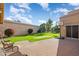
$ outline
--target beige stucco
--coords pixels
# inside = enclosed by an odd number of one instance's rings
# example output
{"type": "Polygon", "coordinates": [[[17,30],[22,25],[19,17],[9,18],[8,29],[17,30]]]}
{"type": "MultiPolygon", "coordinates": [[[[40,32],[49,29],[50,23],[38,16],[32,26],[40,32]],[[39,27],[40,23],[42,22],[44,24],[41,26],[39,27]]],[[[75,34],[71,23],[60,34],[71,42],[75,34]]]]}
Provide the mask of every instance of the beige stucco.
{"type": "Polygon", "coordinates": [[[3,24],[0,24],[0,32],[2,36],[2,33],[4,37],[5,36],[4,33],[5,30],[8,29],[13,29],[14,31],[14,35],[23,35],[27,34],[27,30],[30,28],[33,29],[33,33],[36,33],[39,28],[38,26],[33,25],[29,24],[17,23],[10,21],[5,20],[3,24]]]}
{"type": "Polygon", "coordinates": [[[79,25],[79,10],[74,10],[76,11],[72,11],[67,14],[69,15],[66,15],[60,18],[60,28],[61,36],[65,36],[66,38],[66,27],[64,26],[73,25],[79,25]]]}

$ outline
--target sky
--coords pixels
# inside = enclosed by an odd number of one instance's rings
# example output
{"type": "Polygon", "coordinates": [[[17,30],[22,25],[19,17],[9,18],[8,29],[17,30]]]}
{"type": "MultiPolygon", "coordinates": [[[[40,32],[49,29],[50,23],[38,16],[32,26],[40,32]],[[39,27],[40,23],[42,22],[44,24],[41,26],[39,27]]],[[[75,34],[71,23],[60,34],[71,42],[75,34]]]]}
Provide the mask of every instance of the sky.
{"type": "Polygon", "coordinates": [[[4,8],[4,19],[6,20],[15,21],[19,21],[23,23],[37,25],[39,25],[43,23],[46,23],[49,18],[53,21],[54,24],[60,20],[60,16],[61,17],[68,14],[68,12],[79,9],[79,3],[5,3],[4,8]]]}

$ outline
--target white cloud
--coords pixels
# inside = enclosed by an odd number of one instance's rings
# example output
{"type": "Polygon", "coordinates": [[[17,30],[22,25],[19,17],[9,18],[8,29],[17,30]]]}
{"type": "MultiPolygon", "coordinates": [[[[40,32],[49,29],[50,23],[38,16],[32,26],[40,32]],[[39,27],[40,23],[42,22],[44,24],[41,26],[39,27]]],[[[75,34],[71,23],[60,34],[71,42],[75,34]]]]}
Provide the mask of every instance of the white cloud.
{"type": "Polygon", "coordinates": [[[25,10],[23,9],[19,9],[19,12],[25,13],[25,10]]]}
{"type": "Polygon", "coordinates": [[[15,5],[21,8],[27,9],[30,10],[32,9],[28,6],[31,4],[27,3],[16,3],[15,5]]]}
{"type": "Polygon", "coordinates": [[[5,19],[15,21],[20,21],[21,23],[25,23],[32,24],[32,19],[31,21],[32,16],[30,14],[27,18],[25,15],[27,14],[24,14],[26,10],[22,8],[19,8],[19,9],[13,6],[11,6],[10,9],[10,13],[11,15],[5,19]],[[24,15],[25,16],[22,15],[23,13],[24,15]]]}
{"type": "Polygon", "coordinates": [[[31,10],[32,10],[30,6],[31,3],[16,3],[12,5],[19,7],[21,10],[21,11],[25,12],[22,10],[26,10],[24,11],[29,13],[31,10]]]}
{"type": "Polygon", "coordinates": [[[60,12],[64,14],[65,15],[67,15],[70,10],[69,10],[65,8],[58,8],[52,12],[57,13],[59,13],[60,12]]]}
{"type": "Polygon", "coordinates": [[[56,24],[56,21],[53,21],[53,26],[57,25],[56,24]]]}
{"type": "Polygon", "coordinates": [[[69,3],[69,5],[75,6],[79,6],[79,3],[69,3]]]}
{"type": "Polygon", "coordinates": [[[46,20],[38,20],[39,25],[43,23],[46,23],[46,20]]]}
{"type": "Polygon", "coordinates": [[[49,4],[47,3],[39,3],[39,4],[44,10],[49,11],[51,9],[48,8],[49,4]]]}
{"type": "Polygon", "coordinates": [[[4,19],[6,20],[13,21],[12,18],[8,17],[6,18],[4,19]]]}
{"type": "Polygon", "coordinates": [[[10,12],[14,14],[16,14],[20,11],[17,9],[13,6],[10,7],[10,12]]]}
{"type": "Polygon", "coordinates": [[[42,5],[42,8],[46,9],[44,8],[48,8],[48,3],[40,3],[41,7],[42,5]]]}
{"type": "Polygon", "coordinates": [[[28,15],[28,18],[32,19],[32,15],[28,15]]]}
{"type": "Polygon", "coordinates": [[[15,20],[18,20],[22,22],[20,23],[25,23],[32,24],[32,20],[27,17],[20,15],[22,14],[18,14],[15,16],[15,20]]]}
{"type": "Polygon", "coordinates": [[[12,7],[11,5],[10,10],[11,15],[15,15],[19,13],[25,13],[27,11],[24,9],[20,9],[22,8],[18,9],[13,6],[12,7]]]}
{"type": "Polygon", "coordinates": [[[40,23],[46,23],[46,21],[44,20],[39,20],[40,23]]]}
{"type": "Polygon", "coordinates": [[[75,7],[74,10],[75,10],[79,9],[79,3],[70,3],[68,4],[75,7]]]}
{"type": "Polygon", "coordinates": [[[75,10],[79,9],[79,7],[76,7],[75,10]]]}
{"type": "Polygon", "coordinates": [[[23,23],[32,24],[32,21],[26,17],[19,17],[20,21],[23,23]]]}
{"type": "Polygon", "coordinates": [[[6,20],[14,21],[18,21],[18,19],[21,23],[32,24],[32,20],[30,19],[27,18],[29,17],[24,17],[19,14],[16,14],[14,17],[12,16],[6,18],[6,20]]]}

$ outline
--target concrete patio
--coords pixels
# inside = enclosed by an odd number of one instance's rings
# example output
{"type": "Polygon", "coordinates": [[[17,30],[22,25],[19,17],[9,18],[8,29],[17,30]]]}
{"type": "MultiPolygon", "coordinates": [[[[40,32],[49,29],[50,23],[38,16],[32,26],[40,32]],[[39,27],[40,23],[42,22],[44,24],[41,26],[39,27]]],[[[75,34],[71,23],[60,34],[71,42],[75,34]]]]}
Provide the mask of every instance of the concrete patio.
{"type": "Polygon", "coordinates": [[[79,56],[79,40],[73,40],[69,39],[71,40],[59,40],[59,44],[57,54],[59,56],[79,56]]]}
{"type": "Polygon", "coordinates": [[[32,56],[56,56],[57,54],[58,44],[59,40],[57,39],[51,39],[47,40],[43,40],[35,42],[21,41],[23,42],[17,42],[16,45],[18,45],[21,53],[25,55],[32,56]]]}
{"type": "MultiPolygon", "coordinates": [[[[20,56],[24,56],[22,55],[28,56],[26,55],[31,56],[56,56],[57,54],[58,44],[59,40],[57,39],[51,39],[47,40],[43,40],[35,42],[21,41],[14,44],[19,47],[19,52],[16,52],[9,55],[12,56],[17,56],[15,55],[20,56]]],[[[2,51],[2,50],[1,49],[1,51],[2,51]]],[[[1,54],[0,53],[0,55],[1,55],[1,54]]],[[[3,55],[4,55],[4,54],[3,53],[3,55]]]]}
{"type": "MultiPolygon", "coordinates": [[[[79,56],[79,40],[68,40],[64,39],[66,40],[52,39],[48,39],[50,40],[43,40],[35,42],[31,42],[25,41],[16,42],[15,45],[17,45],[19,47],[19,51],[18,51],[14,53],[8,55],[11,56],[79,56]]],[[[3,56],[4,55],[1,49],[0,50],[0,56],[3,56]]],[[[1,46],[0,45],[0,47],[1,47],[1,46]]]]}

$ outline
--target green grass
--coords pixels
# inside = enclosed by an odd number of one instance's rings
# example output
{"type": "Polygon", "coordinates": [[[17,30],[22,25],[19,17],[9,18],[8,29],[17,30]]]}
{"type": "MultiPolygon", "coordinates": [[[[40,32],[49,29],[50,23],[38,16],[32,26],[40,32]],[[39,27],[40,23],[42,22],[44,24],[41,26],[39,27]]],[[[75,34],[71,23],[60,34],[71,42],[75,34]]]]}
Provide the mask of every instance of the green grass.
{"type": "Polygon", "coordinates": [[[33,34],[24,36],[20,36],[5,38],[8,40],[9,40],[14,43],[20,41],[29,40],[27,41],[33,42],[41,40],[47,40],[45,39],[55,38],[59,37],[59,34],[49,33],[39,33],[37,34],[33,34]]]}

